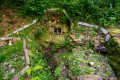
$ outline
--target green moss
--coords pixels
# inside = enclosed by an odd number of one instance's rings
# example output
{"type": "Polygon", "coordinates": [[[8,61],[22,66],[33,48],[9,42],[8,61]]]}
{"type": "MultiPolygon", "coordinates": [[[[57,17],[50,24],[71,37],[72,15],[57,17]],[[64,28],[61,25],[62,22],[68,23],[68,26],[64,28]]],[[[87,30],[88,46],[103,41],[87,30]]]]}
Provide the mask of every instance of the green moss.
{"type": "Polygon", "coordinates": [[[112,35],[118,33],[120,33],[120,29],[112,28],[110,30],[109,28],[109,33],[112,35]]]}
{"type": "Polygon", "coordinates": [[[109,56],[108,55],[109,62],[117,77],[120,78],[120,75],[119,77],[120,73],[119,74],[120,70],[120,64],[119,66],[120,62],[120,55],[119,57],[120,53],[120,38],[118,38],[120,31],[120,29],[109,29],[109,32],[111,36],[111,38],[107,44],[106,45],[107,50],[108,48],[109,56]]]}

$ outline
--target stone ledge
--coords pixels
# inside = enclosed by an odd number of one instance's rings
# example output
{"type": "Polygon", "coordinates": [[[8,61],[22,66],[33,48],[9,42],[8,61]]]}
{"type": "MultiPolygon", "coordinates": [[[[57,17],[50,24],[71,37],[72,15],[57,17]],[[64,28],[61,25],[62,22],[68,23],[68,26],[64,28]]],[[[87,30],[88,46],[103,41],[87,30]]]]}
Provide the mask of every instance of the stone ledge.
{"type": "Polygon", "coordinates": [[[101,76],[97,75],[82,75],[78,77],[77,76],[77,80],[103,80],[101,76]]]}

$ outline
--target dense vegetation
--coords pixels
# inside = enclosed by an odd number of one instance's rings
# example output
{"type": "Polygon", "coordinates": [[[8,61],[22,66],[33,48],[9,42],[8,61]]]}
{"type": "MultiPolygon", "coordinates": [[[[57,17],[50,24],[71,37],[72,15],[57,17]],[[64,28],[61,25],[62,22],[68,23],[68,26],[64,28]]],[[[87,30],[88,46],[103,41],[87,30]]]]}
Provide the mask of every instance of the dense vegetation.
{"type": "MultiPolygon", "coordinates": [[[[32,28],[36,26],[36,25],[33,26],[28,28],[24,30],[17,34],[13,34],[13,36],[20,37],[21,39],[25,38],[26,40],[27,46],[28,44],[27,49],[28,49],[32,52],[29,53],[31,64],[30,69],[27,71],[25,75],[20,77],[20,80],[25,80],[26,78],[26,76],[31,76],[31,80],[53,80],[53,76],[52,76],[50,71],[50,67],[45,59],[43,59],[44,55],[44,54],[38,51],[39,47],[39,46],[38,42],[37,44],[34,37],[30,35],[33,35],[36,31],[36,30],[32,28]],[[30,31],[32,32],[29,32],[30,31]]],[[[16,44],[14,44],[11,46],[8,45],[2,48],[0,48],[0,65],[3,65],[1,66],[0,67],[0,80],[9,80],[23,68],[25,67],[24,59],[23,61],[21,58],[23,55],[24,57],[23,46],[23,41],[21,40],[19,41],[17,41],[16,44]],[[13,73],[11,72],[11,68],[9,69],[9,65],[12,65],[12,69],[13,68],[15,69],[15,73],[13,73]],[[6,63],[8,63],[4,65],[6,66],[3,66],[5,62],[6,63]],[[5,67],[8,67],[8,68],[5,69],[5,67]],[[14,60],[15,59],[17,60],[14,60]]]]}
{"type": "Polygon", "coordinates": [[[34,0],[1,0],[0,3],[3,4],[8,5],[15,8],[15,9],[19,10],[18,13],[20,15],[24,15],[25,17],[25,15],[39,18],[40,19],[44,12],[47,8],[60,8],[65,9],[68,13],[70,18],[74,20],[76,20],[73,22],[77,22],[75,21],[78,20],[84,21],[97,24],[104,26],[108,26],[116,24],[120,24],[120,0],[59,0],[55,1],[51,0],[36,0],[38,1],[34,0]]]}
{"type": "MultiPolygon", "coordinates": [[[[75,23],[77,23],[79,21],[87,22],[100,25],[106,27],[120,24],[120,0],[56,0],[58,1],[52,0],[0,0],[0,10],[5,8],[9,7],[13,8],[14,12],[16,12],[21,16],[27,16],[35,18],[40,20],[46,9],[51,8],[58,8],[65,9],[67,12],[69,16],[68,17],[75,23]]],[[[58,64],[57,68],[53,71],[51,70],[51,66],[47,65],[50,64],[45,58],[45,52],[39,51],[41,47],[40,46],[42,45],[37,43],[36,38],[43,36],[44,36],[45,32],[43,31],[47,31],[47,29],[43,29],[40,27],[41,25],[42,24],[38,23],[24,30],[21,31],[16,34],[10,35],[13,36],[20,37],[21,39],[24,38],[26,39],[27,45],[27,49],[31,51],[29,55],[30,57],[31,64],[30,68],[25,75],[20,78],[22,80],[26,78],[25,76],[30,76],[31,80],[50,80],[57,79],[57,78],[60,74],[61,67],[62,65],[64,69],[64,64],[68,64],[66,66],[70,68],[73,67],[71,70],[73,75],[76,76],[83,74],[94,74],[92,70],[91,70],[86,63],[90,61],[90,60],[93,61],[93,55],[92,57],[89,61],[88,57],[83,56],[84,55],[79,55],[76,53],[74,54],[70,52],[66,53],[61,55],[61,54],[58,55],[59,59],[63,62],[60,64],[58,64]],[[76,59],[80,59],[82,58],[85,57],[86,61],[85,59],[84,62],[80,62],[86,64],[83,66],[87,66],[88,67],[79,67],[79,61],[76,59]],[[83,68],[85,71],[82,72],[83,68]],[[75,62],[76,61],[75,65],[73,62],[75,62]]],[[[23,55],[22,44],[22,40],[20,41],[18,41],[17,44],[13,44],[12,46],[8,46],[8,45],[2,48],[0,48],[0,63],[1,65],[8,61],[8,63],[10,58],[12,61],[12,57],[8,57],[8,56],[12,56],[13,52],[15,55],[22,56],[23,55]]],[[[52,45],[53,48],[57,50],[57,49],[64,48],[68,50],[68,51],[72,51],[74,45],[70,44],[69,38],[67,37],[65,42],[62,43],[61,46],[60,46],[56,44],[52,45]]],[[[75,36],[79,37],[83,32],[85,32],[84,28],[81,27],[81,28],[74,27],[73,29],[75,33],[75,36]]],[[[86,47],[88,49],[94,49],[94,47],[93,43],[94,39],[91,38],[91,40],[86,42],[82,47],[86,47]]],[[[15,73],[13,74],[8,75],[8,77],[5,77],[3,74],[6,70],[1,68],[0,71],[0,79],[10,79],[15,73]]],[[[18,68],[19,66],[24,66],[17,63],[16,64],[12,64],[14,68],[18,68]]],[[[90,33],[91,36],[94,36],[96,32],[93,29],[90,33]]],[[[105,74],[107,75],[111,75],[110,73],[106,72],[105,74]]],[[[0,35],[2,35],[2,32],[0,28],[0,35]]],[[[83,53],[85,53],[85,51],[83,48],[83,53]]],[[[21,67],[16,73],[22,68],[24,67],[21,67]]],[[[21,56],[20,59],[18,59],[18,62],[21,58],[21,56]]],[[[99,62],[96,65],[101,63],[99,62]]],[[[15,57],[16,58],[18,56],[15,56],[15,57]]],[[[19,62],[22,63],[22,61],[19,62]]],[[[63,20],[64,22],[64,17],[63,20]]]]}

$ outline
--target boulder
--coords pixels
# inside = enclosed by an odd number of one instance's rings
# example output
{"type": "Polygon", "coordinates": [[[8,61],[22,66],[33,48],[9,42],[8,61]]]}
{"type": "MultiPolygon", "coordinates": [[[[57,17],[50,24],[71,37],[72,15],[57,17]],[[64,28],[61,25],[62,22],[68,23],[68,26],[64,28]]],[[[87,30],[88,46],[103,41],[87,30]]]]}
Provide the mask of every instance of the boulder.
{"type": "Polygon", "coordinates": [[[97,75],[80,75],[82,76],[79,76],[78,75],[77,80],[103,80],[101,76],[97,75]]]}

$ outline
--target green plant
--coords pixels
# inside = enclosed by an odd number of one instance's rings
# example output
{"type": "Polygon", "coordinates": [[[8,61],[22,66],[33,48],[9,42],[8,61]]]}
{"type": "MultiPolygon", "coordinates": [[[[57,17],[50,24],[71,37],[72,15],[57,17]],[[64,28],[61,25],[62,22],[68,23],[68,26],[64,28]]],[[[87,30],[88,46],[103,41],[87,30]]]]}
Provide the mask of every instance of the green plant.
{"type": "Polygon", "coordinates": [[[62,16],[61,19],[62,22],[65,23],[66,23],[68,18],[66,16],[62,16]]]}
{"type": "Polygon", "coordinates": [[[17,53],[21,53],[23,51],[22,48],[22,42],[20,41],[17,42],[17,47],[15,47],[15,45],[3,47],[4,48],[0,48],[0,50],[2,53],[0,55],[0,63],[6,60],[7,59],[8,61],[10,57],[9,56],[14,53],[16,52],[17,53]]]}
{"type": "MultiPolygon", "coordinates": [[[[32,60],[31,65],[31,67],[27,72],[28,75],[31,75],[33,80],[35,79],[39,79],[37,78],[44,80],[52,80],[52,76],[47,64],[47,63],[44,59],[43,61],[43,57],[42,53],[40,53],[36,51],[33,55],[33,57],[31,57],[31,62],[32,60]]],[[[34,51],[33,50],[33,52],[34,52],[34,51]]]]}
{"type": "Polygon", "coordinates": [[[91,30],[90,35],[94,36],[93,35],[96,33],[92,28],[92,32],[91,30]]]}
{"type": "Polygon", "coordinates": [[[1,28],[0,29],[0,36],[4,35],[3,34],[1,28]]]}
{"type": "Polygon", "coordinates": [[[26,3],[28,4],[24,4],[26,5],[24,6],[22,14],[26,15],[26,14],[33,17],[33,16],[36,17],[40,19],[42,16],[44,12],[45,8],[44,1],[39,0],[35,1],[37,0],[30,0],[26,3]]]}
{"type": "MultiPolygon", "coordinates": [[[[17,8],[18,14],[26,16],[37,17],[35,18],[41,19],[42,15],[44,14],[44,10],[46,10],[48,8],[57,8],[55,7],[59,8],[64,9],[67,11],[68,15],[69,18],[73,20],[73,22],[79,21],[79,20],[97,24],[103,26],[110,26],[111,24],[113,25],[117,23],[118,25],[120,22],[120,13],[119,15],[120,11],[119,12],[120,8],[120,0],[98,0],[100,1],[96,0],[56,0],[58,1],[49,0],[45,1],[47,0],[36,0],[38,1],[34,0],[5,0],[3,1],[4,0],[0,1],[0,3],[5,5],[7,4],[13,7],[15,7],[16,10],[17,8]],[[60,5],[62,6],[59,6],[60,5]]],[[[64,18],[62,18],[62,21],[64,22],[67,20],[64,18]]]]}
{"type": "Polygon", "coordinates": [[[62,69],[58,67],[58,68],[55,69],[55,76],[59,76],[61,74],[60,70],[62,69]]]}
{"type": "Polygon", "coordinates": [[[35,38],[38,39],[43,38],[41,37],[45,36],[45,34],[47,30],[47,29],[48,28],[44,27],[38,30],[37,31],[35,34],[35,38]]]}

